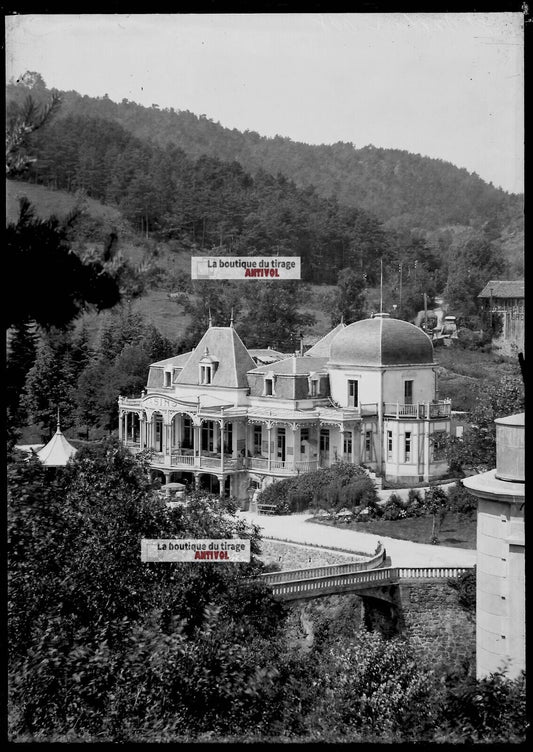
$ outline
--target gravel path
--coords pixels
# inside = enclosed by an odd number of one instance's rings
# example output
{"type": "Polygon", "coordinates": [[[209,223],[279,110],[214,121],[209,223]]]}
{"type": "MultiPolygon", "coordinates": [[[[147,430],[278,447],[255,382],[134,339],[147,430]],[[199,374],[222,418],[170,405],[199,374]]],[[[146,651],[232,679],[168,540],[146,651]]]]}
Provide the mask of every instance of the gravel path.
{"type": "Polygon", "coordinates": [[[279,516],[259,514],[247,511],[237,513],[249,522],[257,525],[263,529],[265,535],[284,540],[321,545],[325,547],[329,546],[373,554],[379,540],[384,544],[392,566],[410,567],[415,566],[429,566],[468,567],[476,565],[476,551],[430,544],[421,544],[350,530],[344,530],[306,522],[312,516],[308,513],[279,516]]]}

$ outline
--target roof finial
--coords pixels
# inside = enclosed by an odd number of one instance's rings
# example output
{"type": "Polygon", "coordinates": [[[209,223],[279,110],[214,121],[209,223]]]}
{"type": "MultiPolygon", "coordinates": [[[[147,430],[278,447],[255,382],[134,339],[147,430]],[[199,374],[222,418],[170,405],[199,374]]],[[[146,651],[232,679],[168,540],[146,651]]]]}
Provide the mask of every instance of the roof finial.
{"type": "Polygon", "coordinates": [[[60,432],[60,411],[58,406],[57,411],[57,431],[60,432]]]}
{"type": "Polygon", "coordinates": [[[208,312],[209,310],[208,324],[208,328],[211,328],[212,326],[212,321],[211,310],[209,306],[208,312]]]}
{"type": "Polygon", "coordinates": [[[342,313],[340,319],[340,324],[343,325],[344,323],[344,316],[342,313]]]}
{"type": "Polygon", "coordinates": [[[230,327],[233,328],[234,326],[234,310],[232,306],[231,311],[230,327]]]}

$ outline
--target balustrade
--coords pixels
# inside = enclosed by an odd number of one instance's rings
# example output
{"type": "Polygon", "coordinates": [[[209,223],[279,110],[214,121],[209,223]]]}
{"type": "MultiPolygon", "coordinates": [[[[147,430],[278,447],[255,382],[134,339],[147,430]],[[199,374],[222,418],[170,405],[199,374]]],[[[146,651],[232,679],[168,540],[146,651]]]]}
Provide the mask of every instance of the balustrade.
{"type": "Polygon", "coordinates": [[[447,400],[446,401],[409,404],[387,402],[383,404],[384,414],[385,417],[396,417],[417,418],[422,419],[429,418],[450,417],[451,413],[451,402],[447,400]]]}
{"type": "MultiPolygon", "coordinates": [[[[285,599],[296,599],[310,593],[318,595],[322,592],[327,591],[363,590],[369,587],[378,586],[385,583],[396,583],[401,579],[431,579],[454,578],[467,571],[468,567],[416,567],[408,568],[388,567],[384,568],[366,569],[340,575],[336,573],[318,577],[313,573],[323,568],[318,568],[307,570],[295,570],[287,572],[269,573],[263,577],[271,586],[273,595],[285,599]],[[265,579],[280,575],[290,577],[284,581],[265,579]],[[299,573],[300,579],[290,580],[293,572],[299,573]]],[[[341,567],[358,565],[356,561],[350,565],[337,565],[341,567]]],[[[336,569],[335,565],[323,569],[336,569]]],[[[363,563],[368,567],[368,562],[363,563]]]]}

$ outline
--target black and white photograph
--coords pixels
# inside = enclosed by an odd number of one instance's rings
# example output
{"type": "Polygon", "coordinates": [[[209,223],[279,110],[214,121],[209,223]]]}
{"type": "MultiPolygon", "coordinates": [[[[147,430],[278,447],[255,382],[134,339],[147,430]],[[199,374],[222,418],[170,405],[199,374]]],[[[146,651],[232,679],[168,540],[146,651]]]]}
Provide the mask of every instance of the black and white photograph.
{"type": "Polygon", "coordinates": [[[507,745],[527,743],[525,530],[524,45],[528,7],[509,10],[420,12],[242,12],[104,13],[9,12],[5,14],[6,126],[5,366],[7,511],[6,658],[7,742],[12,743],[507,745]]]}

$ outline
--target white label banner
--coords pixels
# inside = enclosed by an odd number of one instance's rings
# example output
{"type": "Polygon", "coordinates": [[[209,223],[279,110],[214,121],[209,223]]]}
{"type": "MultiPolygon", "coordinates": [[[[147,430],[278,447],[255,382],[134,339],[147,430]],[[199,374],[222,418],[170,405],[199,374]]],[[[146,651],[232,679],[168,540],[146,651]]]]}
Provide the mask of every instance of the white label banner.
{"type": "Polygon", "coordinates": [[[141,562],[250,562],[250,539],[236,539],[141,539],[141,562]]]}
{"type": "Polygon", "coordinates": [[[216,257],[202,257],[192,256],[191,261],[191,278],[196,280],[229,279],[237,280],[244,279],[252,279],[285,280],[301,278],[301,257],[286,256],[282,257],[261,257],[257,256],[237,257],[228,256],[216,257]]]}

